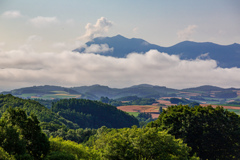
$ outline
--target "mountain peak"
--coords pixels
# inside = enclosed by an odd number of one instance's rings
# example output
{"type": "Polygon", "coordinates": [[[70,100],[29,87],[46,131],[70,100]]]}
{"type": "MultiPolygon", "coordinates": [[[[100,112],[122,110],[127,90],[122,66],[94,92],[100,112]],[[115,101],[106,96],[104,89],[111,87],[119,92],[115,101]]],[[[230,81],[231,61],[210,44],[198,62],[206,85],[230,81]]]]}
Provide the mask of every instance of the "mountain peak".
{"type": "MultiPolygon", "coordinates": [[[[239,55],[240,51],[240,45],[236,43],[229,45],[221,45],[210,42],[202,42],[184,41],[172,46],[168,47],[162,47],[157,45],[151,44],[144,40],[139,38],[133,38],[129,39],[119,34],[112,37],[100,37],[96,38],[92,41],[86,43],[87,48],[93,44],[99,45],[103,44],[107,44],[107,45],[114,50],[102,53],[95,53],[100,54],[106,56],[110,56],[118,58],[126,58],[129,53],[145,53],[152,49],[156,50],[160,52],[168,53],[170,55],[180,55],[180,59],[189,60],[196,59],[202,55],[208,53],[210,59],[216,60],[218,62],[218,66],[223,68],[240,67],[240,62],[239,64],[240,59],[239,55]]],[[[73,50],[81,53],[85,51],[86,48],[80,48],[73,50]]]]}

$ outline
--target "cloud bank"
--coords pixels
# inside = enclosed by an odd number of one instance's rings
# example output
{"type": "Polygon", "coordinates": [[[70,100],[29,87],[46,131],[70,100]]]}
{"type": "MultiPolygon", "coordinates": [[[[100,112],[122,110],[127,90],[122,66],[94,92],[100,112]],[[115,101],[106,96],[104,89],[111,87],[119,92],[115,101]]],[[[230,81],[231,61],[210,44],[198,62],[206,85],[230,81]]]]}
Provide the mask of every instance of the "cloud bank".
{"type": "Polygon", "coordinates": [[[88,53],[80,53],[65,51],[58,53],[49,52],[39,53],[28,50],[28,51],[20,49],[21,50],[1,51],[0,54],[0,90],[8,90],[23,87],[38,85],[56,85],[69,87],[72,86],[78,86],[98,84],[105,85],[112,87],[127,87],[133,85],[145,83],[150,84],[170,87],[175,88],[181,88],[194,87],[202,85],[213,85],[223,87],[239,87],[240,77],[240,68],[219,68],[214,60],[203,60],[199,59],[193,60],[182,60],[177,56],[159,52],[155,50],[151,50],[143,54],[133,53],[129,54],[126,58],[119,58],[109,57],[88,53]]]}

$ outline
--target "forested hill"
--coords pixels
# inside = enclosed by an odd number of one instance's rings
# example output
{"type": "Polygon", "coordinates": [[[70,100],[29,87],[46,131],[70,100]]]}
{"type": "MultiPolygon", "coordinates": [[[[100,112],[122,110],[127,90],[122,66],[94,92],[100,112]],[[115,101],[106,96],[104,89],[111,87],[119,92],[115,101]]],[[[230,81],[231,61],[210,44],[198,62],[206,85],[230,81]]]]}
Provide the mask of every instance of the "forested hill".
{"type": "Polygon", "coordinates": [[[49,109],[37,102],[33,100],[26,100],[12,96],[13,95],[7,94],[9,95],[0,95],[0,118],[2,115],[9,107],[16,108],[16,107],[21,108],[26,111],[26,112],[28,115],[32,114],[36,115],[39,120],[39,121],[43,122],[40,124],[43,126],[53,125],[57,126],[56,125],[60,127],[64,125],[65,126],[69,128],[76,128],[80,127],[76,124],[60,116],[53,112],[49,109]]]}
{"type": "Polygon", "coordinates": [[[134,125],[138,125],[138,120],[134,117],[112,106],[101,102],[82,99],[63,99],[59,101],[52,104],[52,111],[57,113],[63,117],[73,122],[78,124],[81,128],[100,128],[101,126],[105,126],[111,128],[117,128],[130,127],[134,125]]]}
{"type": "Polygon", "coordinates": [[[47,130],[52,130],[64,127],[75,129],[78,128],[99,128],[102,126],[106,126],[110,128],[117,128],[130,127],[133,125],[138,125],[138,120],[132,116],[120,110],[113,106],[109,105],[96,101],[87,100],[81,99],[64,99],[53,103],[52,109],[49,109],[37,102],[33,100],[27,100],[15,97],[9,94],[7,95],[0,95],[0,118],[4,112],[10,107],[14,108],[19,107],[26,111],[28,115],[32,114],[36,115],[40,122],[42,127],[47,130]]]}

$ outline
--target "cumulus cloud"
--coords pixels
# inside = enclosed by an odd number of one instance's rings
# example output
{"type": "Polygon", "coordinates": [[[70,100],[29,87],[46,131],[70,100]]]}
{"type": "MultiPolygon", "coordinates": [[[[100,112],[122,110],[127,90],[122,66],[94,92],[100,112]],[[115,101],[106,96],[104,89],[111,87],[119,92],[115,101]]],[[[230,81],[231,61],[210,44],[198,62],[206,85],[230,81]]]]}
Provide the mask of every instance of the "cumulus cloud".
{"type": "Polygon", "coordinates": [[[55,17],[45,17],[40,16],[30,19],[30,23],[34,26],[40,28],[45,27],[59,23],[59,20],[55,17]]]}
{"type": "Polygon", "coordinates": [[[1,90],[6,90],[25,86],[42,85],[48,84],[50,85],[73,86],[91,85],[96,84],[107,85],[113,87],[125,87],[133,85],[145,83],[176,88],[180,88],[193,87],[208,84],[223,87],[239,87],[240,75],[240,68],[218,68],[215,60],[203,60],[199,59],[193,60],[181,60],[177,55],[169,55],[166,53],[161,53],[155,50],[151,50],[143,54],[133,53],[129,54],[126,58],[120,58],[108,57],[95,54],[83,53],[80,54],[75,52],[66,51],[54,53],[50,52],[39,53],[35,52],[27,52],[23,50],[14,50],[8,51],[0,52],[0,86],[1,90]]]}
{"type": "Polygon", "coordinates": [[[89,23],[85,26],[86,31],[84,35],[78,38],[79,39],[84,41],[88,41],[93,39],[93,38],[105,35],[108,31],[109,29],[113,24],[112,22],[108,20],[104,17],[101,17],[101,18],[97,20],[96,24],[92,25],[93,24],[89,23]]]}
{"type": "Polygon", "coordinates": [[[177,32],[178,38],[181,40],[192,40],[191,37],[195,31],[198,26],[196,25],[189,25],[188,27],[184,29],[177,32]]]}
{"type": "Polygon", "coordinates": [[[3,13],[2,16],[2,17],[7,18],[17,18],[22,17],[21,13],[18,11],[7,11],[3,13]]]}
{"type": "Polygon", "coordinates": [[[92,44],[88,47],[86,47],[84,52],[89,53],[101,53],[112,52],[114,50],[112,46],[112,48],[109,48],[108,44],[99,44],[101,45],[96,44],[92,44]]]}

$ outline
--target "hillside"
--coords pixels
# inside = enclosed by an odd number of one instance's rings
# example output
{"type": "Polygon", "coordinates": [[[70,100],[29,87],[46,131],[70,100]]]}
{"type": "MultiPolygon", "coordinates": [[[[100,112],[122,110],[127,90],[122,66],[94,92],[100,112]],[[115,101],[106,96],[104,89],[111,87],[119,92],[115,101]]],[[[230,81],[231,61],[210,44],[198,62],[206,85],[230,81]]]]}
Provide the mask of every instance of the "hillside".
{"type": "MultiPolygon", "coordinates": [[[[130,53],[135,52],[140,53],[144,53],[152,49],[158,50],[159,52],[163,52],[167,53],[171,55],[179,55],[181,59],[185,59],[189,60],[199,58],[208,59],[212,59],[217,61],[219,67],[227,68],[236,67],[240,68],[240,44],[235,43],[230,45],[220,45],[208,42],[201,42],[184,41],[172,46],[168,47],[162,47],[157,45],[151,44],[146,41],[142,39],[133,38],[129,39],[120,35],[112,37],[99,37],[92,40],[86,43],[88,47],[94,44],[107,44],[109,47],[114,49],[110,51],[102,53],[95,53],[100,54],[106,56],[111,56],[119,58],[124,58],[130,53]]],[[[78,48],[73,51],[84,53],[86,48],[78,48]]]]}
{"type": "Polygon", "coordinates": [[[138,125],[138,120],[135,118],[120,110],[119,110],[115,107],[101,102],[88,100],[80,99],[63,99],[59,101],[52,104],[52,111],[71,121],[78,124],[81,128],[100,128],[101,126],[105,126],[109,128],[117,128],[130,127],[134,125],[138,125]]]}
{"type": "Polygon", "coordinates": [[[36,115],[40,122],[41,122],[41,126],[45,129],[49,129],[65,127],[74,129],[79,128],[99,128],[102,126],[106,126],[110,128],[117,128],[130,127],[133,125],[138,125],[138,120],[135,118],[120,110],[113,106],[108,105],[97,101],[86,100],[82,99],[66,99],[55,102],[51,102],[53,103],[51,110],[45,107],[39,103],[33,100],[26,100],[19,98],[13,96],[8,94],[9,95],[0,95],[0,118],[6,109],[10,107],[14,108],[19,107],[26,111],[28,115],[32,114],[36,115]]]}
{"type": "Polygon", "coordinates": [[[24,110],[25,110],[28,115],[32,114],[36,115],[40,122],[45,122],[47,123],[42,123],[42,126],[51,125],[56,125],[60,127],[64,125],[65,126],[69,128],[78,128],[79,126],[75,123],[72,122],[53,112],[49,109],[37,102],[33,100],[26,100],[12,96],[13,95],[0,95],[0,118],[4,112],[5,112],[7,108],[11,107],[14,108],[18,107],[23,109],[24,110]]]}

